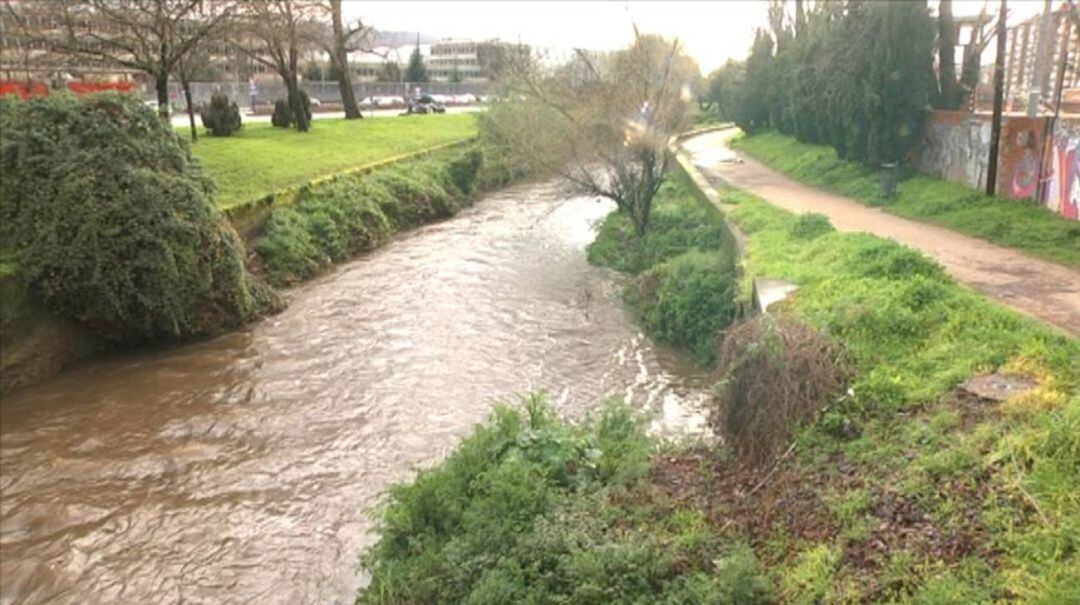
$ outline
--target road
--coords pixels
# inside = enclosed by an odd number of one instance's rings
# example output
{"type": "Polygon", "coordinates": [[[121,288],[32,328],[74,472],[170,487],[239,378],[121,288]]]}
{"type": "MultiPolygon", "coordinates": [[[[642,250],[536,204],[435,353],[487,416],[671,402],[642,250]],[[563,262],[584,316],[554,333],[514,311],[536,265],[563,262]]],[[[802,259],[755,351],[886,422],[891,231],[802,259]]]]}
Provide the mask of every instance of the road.
{"type": "MultiPolygon", "coordinates": [[[[378,118],[399,116],[404,110],[402,109],[380,109],[376,110],[362,110],[363,118],[378,118]]],[[[446,112],[451,114],[476,112],[481,111],[483,106],[464,106],[448,107],[446,112]]],[[[244,123],[255,123],[270,122],[271,115],[261,115],[255,116],[243,112],[242,118],[244,123]]],[[[189,119],[187,113],[179,113],[171,117],[171,123],[175,128],[189,125],[189,119]]],[[[330,119],[340,119],[344,117],[344,111],[337,112],[313,113],[313,120],[330,119]]],[[[201,121],[196,114],[196,123],[201,128],[201,121]]],[[[246,107],[241,111],[246,112],[246,107]]]]}
{"type": "Polygon", "coordinates": [[[703,134],[685,141],[683,145],[691,154],[693,163],[713,182],[720,181],[754,193],[774,205],[796,213],[814,212],[826,215],[838,230],[866,232],[891,239],[920,250],[938,261],[954,279],[1020,312],[1059,327],[1075,336],[1080,336],[1080,272],[944,228],[914,221],[863,205],[853,199],[802,184],[766,167],[753,159],[736,154],[724,142],[733,134],[727,130],[703,134]]]}

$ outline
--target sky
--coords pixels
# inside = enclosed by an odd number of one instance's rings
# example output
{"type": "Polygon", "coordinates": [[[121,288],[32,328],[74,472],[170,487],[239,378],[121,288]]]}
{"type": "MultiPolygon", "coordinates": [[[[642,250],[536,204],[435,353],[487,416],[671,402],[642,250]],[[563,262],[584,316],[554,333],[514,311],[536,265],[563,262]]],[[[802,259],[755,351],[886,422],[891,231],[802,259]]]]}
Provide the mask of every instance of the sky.
{"type": "MultiPolygon", "coordinates": [[[[634,23],[644,33],[656,33],[680,39],[687,54],[696,59],[704,75],[730,59],[744,59],[752,41],[755,28],[766,27],[767,2],[755,0],[695,1],[505,1],[400,1],[345,0],[344,11],[348,17],[360,17],[376,28],[388,31],[417,31],[440,38],[490,39],[495,38],[563,51],[578,47],[596,50],[611,50],[626,46],[632,40],[634,23]]],[[[1010,0],[1010,26],[1040,11],[1043,2],[1038,0],[1010,0]]],[[[978,14],[984,4],[984,0],[954,0],[954,15],[978,14]]],[[[998,1],[989,2],[988,12],[996,14],[998,1]]],[[[788,1],[788,8],[793,11],[794,1],[788,1]]],[[[937,7],[937,0],[931,0],[931,7],[937,7]]]]}

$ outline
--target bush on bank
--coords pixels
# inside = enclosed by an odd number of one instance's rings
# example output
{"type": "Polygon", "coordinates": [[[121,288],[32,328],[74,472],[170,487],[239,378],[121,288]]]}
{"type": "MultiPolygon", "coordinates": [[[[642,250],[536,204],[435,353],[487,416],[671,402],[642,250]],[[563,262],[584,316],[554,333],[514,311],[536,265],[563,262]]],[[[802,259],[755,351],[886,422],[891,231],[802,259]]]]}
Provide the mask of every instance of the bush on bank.
{"type": "Polygon", "coordinates": [[[533,394],[519,409],[501,406],[437,468],[421,472],[411,484],[393,487],[381,515],[380,538],[363,559],[372,576],[371,584],[358,596],[358,603],[707,603],[752,604],[766,602],[765,586],[756,573],[754,557],[747,548],[735,544],[722,548],[702,532],[702,518],[664,505],[650,506],[631,496],[647,471],[651,444],[643,433],[642,420],[625,404],[610,402],[596,420],[577,425],[558,420],[544,397],[533,394]]]}
{"type": "Polygon", "coordinates": [[[251,318],[272,295],[253,283],[244,269],[244,244],[212,205],[213,185],[176,132],[131,95],[103,94],[80,98],[62,94],[28,101],[0,98],[0,166],[4,175],[0,189],[0,245],[17,253],[20,276],[43,302],[59,315],[77,320],[108,340],[133,342],[207,334],[251,318]]]}
{"type": "Polygon", "coordinates": [[[596,240],[586,249],[590,262],[639,276],[626,288],[625,299],[639,314],[642,322],[651,335],[661,341],[689,349],[699,361],[710,363],[715,356],[717,333],[733,321],[737,313],[737,284],[731,247],[722,219],[713,212],[702,207],[691,195],[689,186],[680,175],[671,175],[658,192],[648,231],[643,237],[637,237],[631,220],[619,211],[609,214],[601,224],[596,240]]]}
{"type": "Polygon", "coordinates": [[[671,344],[686,347],[701,362],[711,362],[715,355],[717,333],[733,322],[737,312],[737,283],[732,258],[718,250],[707,251],[693,250],[656,265],[646,271],[628,288],[626,299],[640,314],[643,325],[655,339],[671,344]]]}
{"type": "Polygon", "coordinates": [[[368,174],[342,176],[331,181],[302,189],[296,204],[274,210],[254,247],[263,261],[269,281],[276,285],[284,285],[313,277],[331,265],[381,245],[394,233],[436,220],[450,217],[472,202],[483,164],[483,154],[475,148],[464,151],[455,151],[384,168],[368,174]]]}

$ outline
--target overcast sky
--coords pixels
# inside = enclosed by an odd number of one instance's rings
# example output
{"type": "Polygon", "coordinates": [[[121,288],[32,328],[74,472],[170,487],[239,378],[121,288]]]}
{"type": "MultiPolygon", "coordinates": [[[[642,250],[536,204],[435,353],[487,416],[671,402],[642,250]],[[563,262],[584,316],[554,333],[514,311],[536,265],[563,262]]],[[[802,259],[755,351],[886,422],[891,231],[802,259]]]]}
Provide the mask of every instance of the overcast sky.
{"type": "MultiPolygon", "coordinates": [[[[755,28],[766,26],[767,2],[754,0],[698,1],[580,1],[576,2],[506,1],[394,1],[345,0],[347,16],[359,16],[378,29],[396,31],[417,31],[440,38],[488,39],[494,38],[563,50],[578,47],[600,50],[609,50],[625,46],[631,40],[633,22],[645,33],[657,33],[680,39],[689,55],[697,60],[704,74],[731,58],[744,59],[752,41],[755,28]]],[[[1040,11],[1043,2],[1039,0],[1010,0],[1010,26],[1040,11]]],[[[979,0],[955,0],[954,15],[977,14],[985,2],[979,0]]],[[[997,14],[997,0],[989,3],[989,12],[997,14]]],[[[793,10],[794,1],[788,1],[789,10],[793,10]]],[[[938,1],[932,0],[929,5],[936,7],[938,1]]]]}

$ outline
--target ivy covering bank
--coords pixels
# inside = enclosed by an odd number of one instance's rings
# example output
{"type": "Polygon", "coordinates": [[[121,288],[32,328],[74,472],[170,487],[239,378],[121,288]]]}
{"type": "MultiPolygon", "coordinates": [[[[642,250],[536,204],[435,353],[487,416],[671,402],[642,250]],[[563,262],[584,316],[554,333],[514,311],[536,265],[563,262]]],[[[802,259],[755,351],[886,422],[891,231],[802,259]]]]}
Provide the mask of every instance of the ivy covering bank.
{"type": "Polygon", "coordinates": [[[249,276],[244,267],[244,245],[213,204],[214,185],[179,136],[138,99],[130,95],[102,94],[79,98],[63,93],[26,101],[0,97],[0,217],[0,245],[17,264],[20,279],[57,315],[75,320],[106,340],[128,342],[183,338],[214,332],[249,319],[274,300],[272,294],[249,276]]]}

